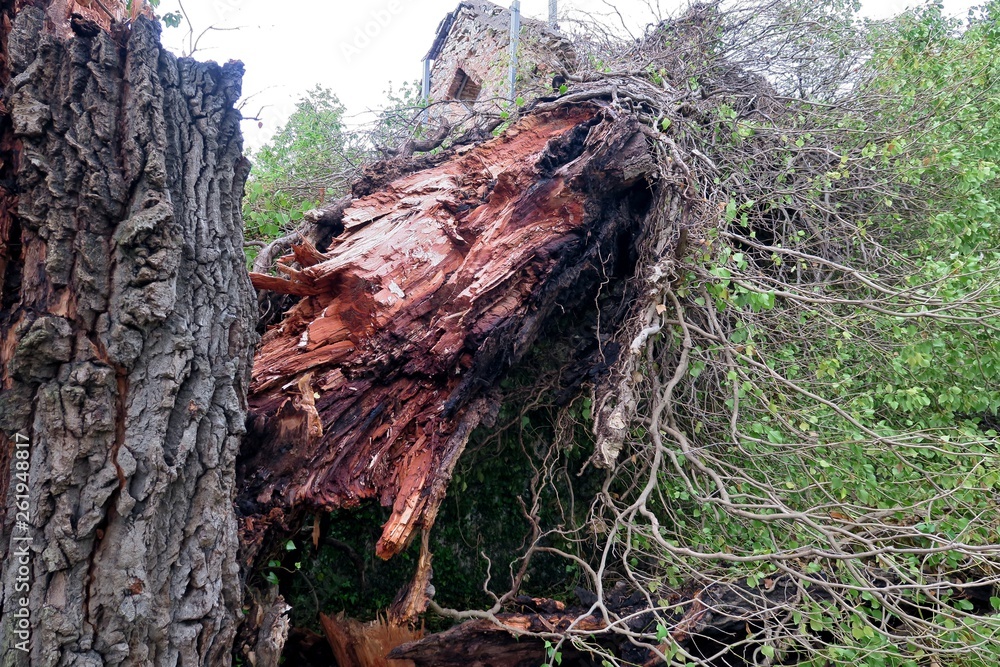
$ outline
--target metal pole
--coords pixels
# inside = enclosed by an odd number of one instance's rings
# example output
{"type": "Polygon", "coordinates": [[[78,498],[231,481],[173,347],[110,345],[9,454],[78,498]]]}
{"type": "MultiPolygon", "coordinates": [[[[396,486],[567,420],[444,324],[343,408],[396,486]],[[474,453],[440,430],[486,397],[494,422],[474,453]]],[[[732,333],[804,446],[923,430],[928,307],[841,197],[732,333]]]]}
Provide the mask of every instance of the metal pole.
{"type": "Polygon", "coordinates": [[[513,0],[511,7],[510,52],[509,85],[510,83],[510,99],[513,103],[516,99],[517,56],[520,31],[520,0],[513,0]]]}
{"type": "MultiPolygon", "coordinates": [[[[424,58],[423,63],[422,101],[424,105],[429,104],[429,99],[431,80],[431,62],[430,58],[424,58]]],[[[429,111],[424,109],[421,120],[425,123],[429,121],[429,111]]]]}
{"type": "Polygon", "coordinates": [[[429,58],[423,60],[423,72],[422,95],[422,102],[426,104],[428,102],[429,98],[431,82],[431,62],[429,58]]]}
{"type": "Polygon", "coordinates": [[[549,18],[548,23],[549,27],[553,30],[558,30],[557,17],[557,10],[558,0],[549,0],[549,18]]]}

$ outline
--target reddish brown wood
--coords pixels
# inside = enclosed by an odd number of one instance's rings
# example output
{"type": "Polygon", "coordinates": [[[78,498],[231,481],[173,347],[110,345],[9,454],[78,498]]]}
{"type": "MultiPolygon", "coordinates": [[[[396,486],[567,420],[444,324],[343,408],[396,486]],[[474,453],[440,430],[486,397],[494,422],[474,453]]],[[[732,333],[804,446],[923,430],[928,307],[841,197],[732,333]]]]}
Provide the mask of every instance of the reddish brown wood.
{"type": "Polygon", "coordinates": [[[306,243],[279,264],[280,276],[252,274],[256,288],[303,297],[278,326],[267,332],[256,360],[250,400],[250,432],[242,461],[245,543],[259,541],[276,508],[283,517],[299,508],[328,509],[353,506],[370,497],[393,509],[376,550],[385,559],[405,548],[418,528],[430,526],[470,431],[496,408],[491,391],[500,373],[524,352],[553,308],[574,304],[581,272],[594,267],[620,234],[633,235],[642,215],[627,206],[629,191],[645,188],[654,166],[636,120],[617,116],[598,104],[561,107],[527,116],[497,139],[455,153],[431,167],[396,178],[343,211],[343,231],[325,254],[306,243]]]}
{"type": "MultiPolygon", "coordinates": [[[[21,143],[15,132],[6,102],[0,100],[0,328],[9,328],[16,321],[10,307],[21,280],[20,257],[22,253],[21,226],[17,217],[18,199],[15,184],[21,158],[21,143]]],[[[12,23],[15,17],[15,8],[13,2],[0,3],[0,87],[6,88],[12,75],[8,54],[8,42],[12,23]]],[[[0,428],[0,498],[8,498],[13,450],[5,429],[0,428]]],[[[11,391],[13,382],[5,370],[14,353],[16,342],[13,336],[0,337],[0,393],[11,391]]],[[[0,526],[7,523],[7,503],[0,503],[0,526]]]]}
{"type": "Polygon", "coordinates": [[[393,625],[382,620],[365,623],[341,616],[331,617],[321,613],[319,617],[324,633],[336,659],[337,667],[414,667],[414,663],[409,660],[388,659],[388,654],[398,646],[421,639],[425,633],[405,627],[393,625]]]}

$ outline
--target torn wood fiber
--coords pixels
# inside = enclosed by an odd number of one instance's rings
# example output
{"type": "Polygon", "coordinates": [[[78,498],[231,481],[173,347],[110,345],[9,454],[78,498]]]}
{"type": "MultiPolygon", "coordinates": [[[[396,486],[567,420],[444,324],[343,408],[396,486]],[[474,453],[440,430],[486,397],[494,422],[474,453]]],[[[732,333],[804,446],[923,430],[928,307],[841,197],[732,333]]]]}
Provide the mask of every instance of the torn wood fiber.
{"type": "Polygon", "coordinates": [[[623,242],[631,242],[637,234],[650,203],[650,179],[656,172],[647,139],[634,118],[616,115],[602,103],[560,106],[530,114],[499,137],[452,154],[435,166],[401,176],[351,204],[343,213],[343,232],[324,254],[306,242],[279,266],[283,276],[251,275],[256,288],[302,297],[280,324],[267,332],[256,361],[250,400],[250,432],[240,461],[244,542],[259,545],[269,524],[302,509],[321,510],[353,506],[370,497],[393,509],[376,550],[385,559],[405,548],[418,527],[430,527],[470,431],[496,411],[495,385],[501,373],[524,354],[553,310],[576,307],[623,242]]]}

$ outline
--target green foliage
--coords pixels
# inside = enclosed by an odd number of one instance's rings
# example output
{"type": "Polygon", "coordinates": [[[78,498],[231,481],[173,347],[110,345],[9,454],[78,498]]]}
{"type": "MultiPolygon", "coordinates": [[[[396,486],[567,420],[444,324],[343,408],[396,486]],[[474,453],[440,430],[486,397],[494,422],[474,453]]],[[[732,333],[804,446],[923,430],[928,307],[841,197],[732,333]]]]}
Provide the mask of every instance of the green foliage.
{"type": "Polygon", "coordinates": [[[358,130],[359,139],[369,152],[378,152],[386,148],[396,148],[409,138],[418,139],[425,137],[426,128],[421,122],[426,108],[421,98],[421,83],[418,79],[402,84],[397,90],[390,82],[384,94],[385,106],[377,112],[375,120],[370,127],[358,130]]]}
{"type": "MultiPolygon", "coordinates": [[[[973,12],[966,24],[944,18],[937,4],[907,14],[892,23],[869,26],[871,59],[840,107],[804,100],[777,128],[743,118],[725,103],[719,105],[713,139],[728,150],[714,156],[723,171],[716,180],[721,222],[689,256],[674,325],[658,337],[653,358],[685,372],[677,392],[686,398],[670,407],[670,428],[653,439],[672,463],[659,473],[656,491],[646,505],[657,516],[660,529],[631,537],[652,592],[690,576],[743,577],[751,588],[786,571],[793,560],[807,576],[854,585],[837,604],[815,600],[798,611],[805,626],[831,635],[816,664],[911,665],[937,650],[962,650],[979,660],[1000,650],[1000,620],[980,615],[956,583],[995,577],[1000,565],[997,543],[1000,442],[993,427],[1000,404],[1000,282],[998,158],[1000,154],[1000,4],[973,12]],[[876,572],[890,581],[912,582],[897,593],[879,593],[876,572]],[[904,622],[919,637],[900,647],[892,629],[904,622]],[[928,617],[914,620],[911,605],[921,606],[928,617]],[[762,171],[762,160],[785,169],[762,171]]],[[[630,475],[649,474],[642,458],[617,486],[625,495],[630,475]]],[[[763,643],[760,655],[773,660],[778,648],[763,643]]],[[[810,646],[802,637],[785,639],[787,645],[810,646]]]]}
{"type": "Polygon", "coordinates": [[[544,647],[548,661],[547,662],[548,665],[562,665],[562,652],[558,650],[549,640],[545,640],[544,647]]]}
{"type": "MultiPolygon", "coordinates": [[[[178,27],[181,23],[183,19],[183,13],[175,11],[156,16],[166,27],[178,27]]],[[[154,10],[158,8],[162,0],[147,0],[148,3],[154,10]]],[[[131,14],[135,0],[127,0],[126,7],[126,12],[131,14]]]]}
{"type": "MultiPolygon", "coordinates": [[[[243,210],[247,240],[267,242],[285,234],[298,225],[304,213],[330,200],[344,196],[364,163],[373,160],[377,147],[399,144],[414,133],[414,122],[420,112],[418,82],[413,82],[395,91],[390,84],[386,94],[387,104],[370,127],[348,127],[344,117],[345,109],[335,94],[328,89],[318,86],[309,91],[296,105],[294,112],[268,143],[249,156],[253,164],[243,200],[243,210]]],[[[252,261],[258,250],[250,247],[247,254],[252,261]]]]}
{"type": "Polygon", "coordinates": [[[253,166],[244,208],[249,238],[275,236],[276,230],[294,221],[289,211],[307,210],[326,197],[337,198],[345,193],[349,179],[360,157],[360,152],[344,125],[344,108],[337,97],[328,89],[316,87],[297,103],[294,112],[268,143],[250,156],[253,166]],[[291,219],[284,221],[282,214],[291,219]]]}
{"type": "Polygon", "coordinates": [[[183,15],[179,12],[168,12],[160,17],[160,19],[166,27],[173,27],[171,28],[179,27],[183,19],[183,15]]]}

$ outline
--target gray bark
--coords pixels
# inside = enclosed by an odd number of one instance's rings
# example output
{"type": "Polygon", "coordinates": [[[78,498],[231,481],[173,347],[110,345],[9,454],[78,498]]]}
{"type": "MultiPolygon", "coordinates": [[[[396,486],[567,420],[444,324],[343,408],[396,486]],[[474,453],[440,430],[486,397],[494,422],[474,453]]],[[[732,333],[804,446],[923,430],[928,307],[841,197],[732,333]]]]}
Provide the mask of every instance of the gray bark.
{"type": "Polygon", "coordinates": [[[242,67],[178,59],[160,47],[158,24],[140,17],[128,32],[66,38],[46,29],[40,8],[20,11],[8,37],[10,80],[4,92],[13,138],[20,141],[13,229],[21,238],[0,239],[0,254],[6,254],[0,321],[0,431],[0,472],[7,509],[0,511],[0,642],[3,665],[227,665],[242,600],[234,497],[234,464],[244,427],[256,309],[245,267],[240,200],[247,171],[235,102],[240,94],[242,67]],[[18,608],[16,538],[31,536],[30,654],[15,650],[18,608]],[[16,490],[9,480],[15,432],[30,439],[29,528],[26,534],[15,524],[16,490]]]}

